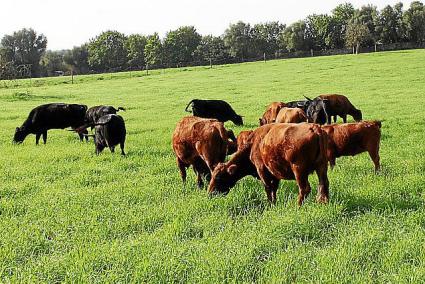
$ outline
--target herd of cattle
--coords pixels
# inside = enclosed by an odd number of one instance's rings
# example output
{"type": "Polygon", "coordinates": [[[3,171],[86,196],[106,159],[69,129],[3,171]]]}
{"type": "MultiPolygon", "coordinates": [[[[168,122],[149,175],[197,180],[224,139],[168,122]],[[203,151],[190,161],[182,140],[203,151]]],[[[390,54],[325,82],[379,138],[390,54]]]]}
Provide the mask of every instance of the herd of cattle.
{"type": "Polygon", "coordinates": [[[243,124],[242,117],[235,112],[227,102],[212,100],[192,100],[186,108],[186,112],[191,104],[193,115],[185,117],[178,123],[173,135],[172,144],[183,183],[186,183],[186,169],[192,166],[197,176],[197,184],[201,189],[204,185],[204,179],[209,183],[208,192],[212,194],[219,193],[226,194],[239,180],[248,175],[258,178],[264,185],[270,203],[276,203],[276,193],[280,180],[296,180],[299,188],[298,205],[300,206],[311,191],[308,176],[315,171],[319,180],[317,202],[326,203],[329,198],[329,182],[327,176],[328,164],[333,167],[337,158],[343,156],[352,156],[367,151],[375,166],[375,172],[380,169],[379,151],[381,132],[381,121],[362,121],[362,113],[352,105],[348,98],[342,95],[322,95],[316,98],[285,103],[281,102],[274,102],[268,106],[263,116],[259,120],[260,127],[253,130],[243,131],[236,138],[232,130],[226,130],[223,123],[229,120],[238,125],[243,124]],[[342,117],[344,124],[331,124],[331,118],[335,123],[338,116],[342,117]],[[357,123],[346,123],[347,115],[351,115],[357,123]],[[224,163],[226,155],[232,155],[230,160],[224,163]]]}
{"type": "MultiPolygon", "coordinates": [[[[328,163],[333,168],[338,157],[358,154],[367,151],[375,166],[375,172],[380,169],[379,147],[381,132],[381,121],[362,121],[362,113],[351,104],[347,97],[340,95],[322,95],[315,98],[289,102],[274,102],[269,105],[259,122],[260,126],[256,129],[243,131],[236,137],[232,130],[227,130],[224,126],[224,122],[231,120],[235,125],[243,125],[243,117],[237,114],[227,102],[219,100],[191,100],[185,110],[194,115],[184,117],[177,125],[172,136],[172,147],[177,158],[177,164],[184,184],[186,180],[186,169],[192,166],[197,176],[197,187],[204,188],[204,179],[209,183],[208,190],[210,194],[222,193],[226,194],[239,180],[248,175],[258,178],[264,185],[270,203],[276,203],[276,193],[280,179],[291,180],[295,179],[299,188],[298,203],[300,207],[311,190],[307,176],[316,171],[319,181],[317,201],[327,203],[329,196],[329,182],[327,177],[328,163]],[[336,122],[338,116],[342,117],[344,124],[331,124],[331,119],[336,122]],[[351,115],[357,123],[346,123],[347,115],[351,115]],[[224,164],[227,155],[233,156],[224,164]]],[[[39,106],[33,109],[21,127],[17,127],[13,141],[21,144],[29,134],[35,134],[37,145],[41,136],[46,144],[48,129],[63,129],[69,127],[79,135],[81,141],[93,136],[97,155],[107,146],[113,153],[116,146],[120,145],[122,155],[125,155],[124,149],[126,130],[124,119],[117,112],[124,109],[120,107],[116,108],[102,105],[89,108],[85,105],[75,104],[52,103],[39,106]],[[88,133],[87,128],[95,129],[94,136],[88,133]]]]}

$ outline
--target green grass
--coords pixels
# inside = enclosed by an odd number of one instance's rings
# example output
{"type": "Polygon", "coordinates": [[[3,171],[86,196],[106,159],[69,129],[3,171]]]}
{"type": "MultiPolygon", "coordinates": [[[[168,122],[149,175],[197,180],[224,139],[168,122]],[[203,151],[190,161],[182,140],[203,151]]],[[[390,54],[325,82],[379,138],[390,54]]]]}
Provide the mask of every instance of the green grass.
{"type": "MultiPolygon", "coordinates": [[[[0,226],[0,282],[84,282],[211,283],[260,282],[307,283],[316,282],[339,283],[417,283],[425,280],[425,109],[425,50],[287,60],[219,66],[209,69],[203,67],[158,71],[147,77],[142,73],[87,76],[77,77],[74,85],[63,83],[67,78],[41,79],[0,83],[0,226]],[[383,119],[381,148],[382,172],[375,176],[368,154],[338,159],[336,168],[330,174],[330,204],[321,206],[314,201],[315,189],[302,208],[296,206],[297,188],[294,181],[282,181],[278,193],[277,206],[269,207],[262,183],[250,177],[243,179],[226,197],[208,198],[206,192],[196,189],[194,173],[189,170],[187,187],[183,187],[171,148],[171,135],[177,121],[183,116],[186,103],[193,98],[227,99],[240,114],[245,116],[246,126],[240,127],[225,123],[236,132],[255,127],[267,104],[277,100],[287,101],[322,93],[339,93],[347,95],[353,103],[363,111],[364,119],[383,119]],[[79,143],[76,135],[62,130],[50,130],[47,145],[35,146],[35,137],[30,135],[22,145],[12,145],[11,140],[16,126],[20,126],[33,107],[48,102],[84,103],[88,105],[109,104],[128,108],[122,114],[126,121],[128,132],[125,158],[106,150],[99,156],[94,155],[94,144],[79,143]]],[[[310,176],[312,187],[317,187],[317,177],[310,176]]]]}

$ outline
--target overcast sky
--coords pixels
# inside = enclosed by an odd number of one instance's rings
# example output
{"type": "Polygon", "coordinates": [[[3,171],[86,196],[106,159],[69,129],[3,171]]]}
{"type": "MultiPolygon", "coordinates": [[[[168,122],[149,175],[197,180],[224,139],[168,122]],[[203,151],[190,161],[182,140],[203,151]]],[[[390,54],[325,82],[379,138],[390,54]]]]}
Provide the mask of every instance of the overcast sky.
{"type": "MultiPolygon", "coordinates": [[[[132,33],[151,34],[157,31],[162,38],[168,30],[172,30],[184,25],[194,25],[202,35],[212,34],[220,36],[230,24],[240,20],[253,24],[268,21],[279,21],[286,24],[302,19],[311,14],[328,13],[337,5],[348,1],[328,0],[324,1],[302,0],[208,0],[148,0],[67,0],[1,0],[0,29],[0,37],[22,28],[32,28],[46,36],[48,40],[48,49],[54,50],[71,48],[85,42],[106,30],[116,30],[128,35],[132,33]]],[[[403,2],[406,9],[412,1],[372,0],[352,0],[351,3],[357,8],[366,4],[374,4],[380,9],[389,4],[393,5],[398,2],[403,2]]]]}

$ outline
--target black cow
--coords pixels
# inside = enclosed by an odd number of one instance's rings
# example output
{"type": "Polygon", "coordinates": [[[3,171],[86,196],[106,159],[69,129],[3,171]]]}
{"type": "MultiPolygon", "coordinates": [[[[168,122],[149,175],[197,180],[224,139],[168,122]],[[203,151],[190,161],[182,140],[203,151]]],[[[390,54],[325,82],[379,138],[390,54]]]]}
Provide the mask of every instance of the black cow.
{"type": "Polygon", "coordinates": [[[95,133],[94,138],[96,153],[97,155],[101,153],[104,148],[108,147],[113,154],[116,145],[120,144],[121,152],[122,155],[125,155],[124,148],[125,141],[126,135],[126,129],[124,119],[120,115],[114,114],[107,114],[98,119],[94,124],[88,125],[90,126],[85,125],[76,130],[76,131],[80,133],[86,130],[87,127],[91,126],[95,126],[95,133]]]}
{"type": "Polygon", "coordinates": [[[194,99],[190,101],[185,110],[187,112],[192,112],[194,116],[205,118],[211,118],[216,119],[221,122],[231,121],[237,125],[243,125],[243,121],[242,116],[238,115],[232,108],[228,103],[222,100],[206,100],[194,99]],[[192,111],[188,110],[190,105],[192,105],[192,111]]]}
{"type": "Polygon", "coordinates": [[[313,100],[307,97],[306,98],[309,102],[306,113],[308,121],[308,122],[313,123],[322,124],[320,125],[326,124],[329,118],[330,119],[327,112],[328,106],[328,100],[326,99],[322,99],[321,97],[317,97],[313,100]]]}
{"type": "MultiPolygon", "coordinates": [[[[29,134],[36,134],[36,143],[38,146],[40,137],[42,134],[44,145],[47,140],[47,131],[51,129],[62,129],[69,127],[76,129],[84,124],[84,119],[87,109],[87,105],[56,103],[41,105],[33,109],[21,127],[17,127],[14,135],[13,142],[16,143],[22,143],[29,134]]],[[[83,141],[84,133],[79,133],[80,140],[83,141]]]]}
{"type": "Polygon", "coordinates": [[[115,108],[112,106],[98,105],[100,106],[95,106],[88,109],[85,116],[85,123],[88,124],[92,124],[96,123],[97,120],[103,116],[109,114],[115,114],[121,110],[125,111],[125,109],[121,107],[115,108]]]}
{"type": "Polygon", "coordinates": [[[309,107],[310,101],[308,100],[302,100],[298,101],[293,101],[285,103],[286,107],[291,108],[300,108],[306,113],[307,111],[308,105],[309,107]]]}

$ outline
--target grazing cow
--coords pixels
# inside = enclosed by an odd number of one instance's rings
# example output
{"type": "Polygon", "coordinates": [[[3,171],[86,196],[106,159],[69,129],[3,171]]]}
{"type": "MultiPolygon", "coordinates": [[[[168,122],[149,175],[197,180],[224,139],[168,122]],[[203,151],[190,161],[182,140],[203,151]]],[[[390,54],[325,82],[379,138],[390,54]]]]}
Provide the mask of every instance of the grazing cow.
{"type": "Polygon", "coordinates": [[[298,123],[307,122],[307,118],[305,112],[300,108],[287,108],[285,107],[280,110],[276,118],[275,122],[278,123],[298,123]]]}
{"type": "Polygon", "coordinates": [[[327,121],[329,121],[329,117],[327,111],[327,100],[322,98],[318,97],[312,100],[306,97],[307,100],[309,101],[308,106],[306,112],[308,122],[312,123],[323,124],[321,125],[326,124],[327,121]]]}
{"type": "MultiPolygon", "coordinates": [[[[87,106],[78,104],[50,103],[50,104],[41,105],[31,110],[28,117],[21,127],[17,127],[14,135],[13,142],[16,143],[22,143],[29,134],[36,134],[36,143],[38,146],[41,135],[45,144],[47,140],[47,131],[51,129],[63,129],[69,127],[76,129],[84,124],[84,117],[87,110],[87,106]]],[[[83,133],[79,134],[80,140],[83,141],[83,133]]]]}
{"type": "Polygon", "coordinates": [[[280,110],[286,106],[286,104],[282,102],[273,102],[267,107],[265,112],[262,117],[262,118],[259,119],[260,126],[271,123],[274,123],[278,114],[280,110]]]}
{"type": "Polygon", "coordinates": [[[95,148],[96,154],[98,155],[104,150],[107,146],[113,154],[115,150],[115,148],[119,143],[121,150],[121,155],[125,155],[124,149],[126,136],[126,129],[124,119],[120,115],[114,114],[108,114],[98,118],[95,124],[85,125],[75,130],[78,132],[85,131],[87,127],[93,127],[94,125],[95,131],[94,138],[95,148]]]}
{"type": "Polygon", "coordinates": [[[347,114],[353,116],[354,120],[358,122],[362,120],[362,112],[354,107],[354,105],[350,102],[346,96],[334,94],[330,94],[328,95],[320,95],[319,97],[323,99],[323,100],[327,100],[326,107],[327,107],[326,111],[328,116],[328,124],[331,124],[331,117],[333,116],[335,124],[337,120],[337,116],[340,116],[345,124],[347,121],[347,114]]]}
{"type": "Polygon", "coordinates": [[[192,165],[194,170],[197,175],[197,184],[200,189],[204,184],[202,179],[205,178],[209,182],[213,170],[219,162],[223,162],[229,150],[231,142],[236,143],[233,132],[228,131],[224,128],[224,124],[214,119],[205,119],[193,116],[184,117],[177,125],[172,136],[172,144],[173,150],[176,156],[177,164],[184,184],[186,180],[186,168],[192,165]],[[229,141],[232,137],[233,141],[229,141]]]}
{"type": "Polygon", "coordinates": [[[115,114],[121,110],[125,111],[125,109],[121,107],[115,108],[112,106],[98,105],[100,106],[95,106],[88,109],[85,116],[85,123],[88,124],[92,124],[96,123],[98,119],[105,115],[110,114],[115,114]]]}
{"type": "Polygon", "coordinates": [[[248,139],[249,141],[250,136],[253,132],[252,130],[248,130],[246,131],[241,131],[238,136],[237,139],[237,151],[241,150],[244,146],[248,144],[248,139]]]}
{"type": "Polygon", "coordinates": [[[250,136],[248,144],[240,150],[226,163],[221,163],[214,169],[209,187],[209,193],[217,192],[227,194],[237,181],[248,174],[261,179],[265,187],[268,199],[272,203],[276,203],[276,192],[281,179],[291,180],[295,179],[299,187],[298,203],[300,207],[311,190],[308,180],[309,174],[316,170],[319,180],[317,201],[325,203],[328,201],[328,190],[329,184],[327,176],[328,161],[326,156],[327,140],[327,135],[318,125],[310,124],[269,124],[256,129],[250,136]]]}
{"type": "Polygon", "coordinates": [[[336,124],[322,126],[322,129],[328,134],[329,140],[327,156],[331,166],[334,167],[336,158],[343,156],[353,156],[366,151],[368,152],[375,166],[375,171],[380,171],[380,159],[379,154],[381,131],[381,121],[363,121],[358,123],[336,124]]]}
{"type": "Polygon", "coordinates": [[[300,108],[305,112],[307,112],[307,109],[310,103],[310,101],[308,100],[302,100],[298,101],[293,101],[285,103],[286,107],[291,108],[300,108]]]}
{"type": "Polygon", "coordinates": [[[232,108],[228,103],[222,100],[206,100],[194,99],[190,101],[185,110],[187,112],[192,112],[194,116],[205,118],[217,119],[220,122],[232,121],[236,125],[243,125],[243,121],[242,116],[238,115],[232,108]],[[188,110],[190,105],[192,105],[192,111],[188,110]]]}

